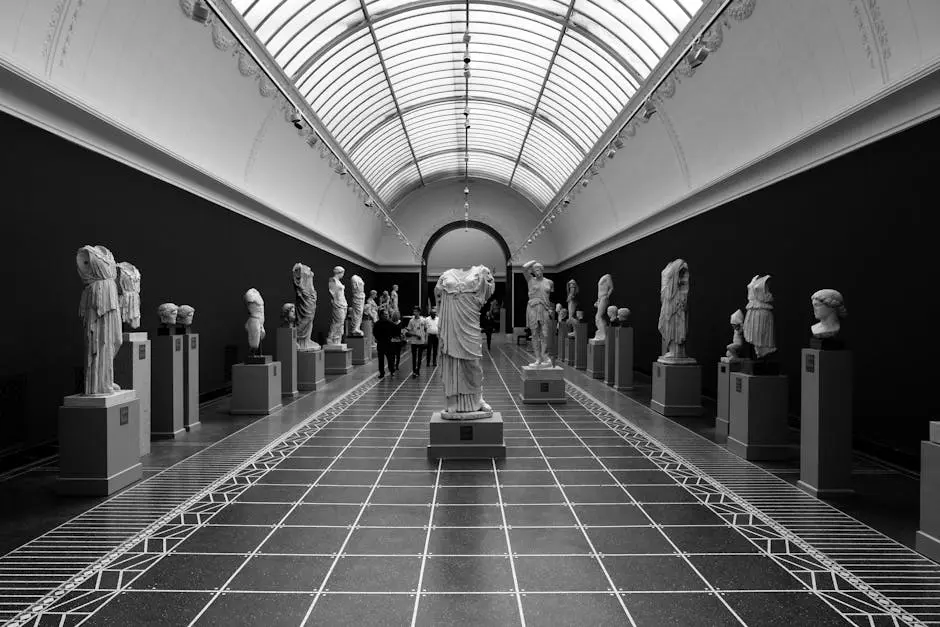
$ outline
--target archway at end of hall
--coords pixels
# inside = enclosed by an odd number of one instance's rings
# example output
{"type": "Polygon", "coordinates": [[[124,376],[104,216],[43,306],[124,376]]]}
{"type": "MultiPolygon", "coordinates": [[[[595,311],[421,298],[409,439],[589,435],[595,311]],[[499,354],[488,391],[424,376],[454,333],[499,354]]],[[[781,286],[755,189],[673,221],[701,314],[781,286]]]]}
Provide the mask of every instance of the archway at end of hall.
{"type": "MultiPolygon", "coordinates": [[[[480,263],[496,265],[495,261],[488,261],[480,256],[498,257],[505,265],[505,276],[499,277],[499,268],[491,267],[497,279],[497,292],[493,298],[501,303],[505,314],[506,326],[511,325],[512,315],[512,268],[510,262],[511,253],[508,244],[499,232],[491,226],[482,222],[473,220],[460,220],[446,224],[433,233],[427,242],[422,252],[421,281],[421,303],[430,304],[434,300],[432,280],[436,281],[438,275],[449,267],[466,267],[480,263]],[[467,231],[467,237],[460,237],[459,231],[467,231]],[[480,237],[481,233],[486,241],[481,246],[480,237]],[[497,247],[491,246],[494,241],[497,247]],[[487,252],[487,248],[493,249],[487,252]]],[[[500,331],[508,332],[504,326],[500,331]]]]}

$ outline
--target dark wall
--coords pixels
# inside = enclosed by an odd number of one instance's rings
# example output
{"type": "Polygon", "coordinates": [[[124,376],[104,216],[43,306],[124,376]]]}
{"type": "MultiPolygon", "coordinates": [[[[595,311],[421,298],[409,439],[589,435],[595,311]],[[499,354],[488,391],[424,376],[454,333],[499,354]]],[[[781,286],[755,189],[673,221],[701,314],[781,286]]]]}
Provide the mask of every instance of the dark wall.
{"type": "Polygon", "coordinates": [[[880,452],[898,454],[909,461],[916,460],[918,441],[927,437],[928,418],[938,419],[938,400],[933,391],[939,340],[931,330],[935,314],[932,263],[938,228],[937,174],[940,170],[940,120],[934,120],[873,144],[560,273],[556,285],[575,277],[586,318],[593,319],[598,277],[610,271],[616,284],[611,303],[631,308],[636,329],[636,367],[648,373],[661,348],[657,330],[660,271],[669,261],[681,257],[689,263],[691,278],[689,354],[704,364],[703,389],[714,398],[716,382],[714,366],[733,336],[727,320],[736,309],[746,307],[746,286],[754,274],[771,274],[777,340],[784,373],[790,376],[790,413],[798,415],[800,391],[800,350],[808,345],[813,317],[809,296],[818,289],[833,288],[843,293],[848,311],[842,332],[854,352],[855,384],[854,410],[856,442],[880,452]]]}
{"type": "Polygon", "coordinates": [[[0,361],[0,449],[55,438],[57,409],[64,396],[78,391],[83,360],[82,329],[78,311],[83,286],[75,268],[75,251],[84,244],[104,245],[114,253],[116,260],[133,262],[142,272],[141,330],[155,333],[159,303],[191,304],[196,310],[194,329],[201,334],[200,383],[204,394],[226,387],[226,352],[244,359],[247,349],[243,295],[250,286],[259,289],[265,301],[268,337],[262,347],[272,354],[281,303],[294,301],[291,267],[299,260],[313,268],[319,300],[313,336],[325,335],[329,325],[330,310],[327,283],[335,264],[346,267],[346,284],[357,273],[369,284],[374,283],[374,273],[96,153],[87,150],[5,114],[0,114],[0,136],[5,140],[0,156],[0,179],[4,183],[3,231],[10,262],[3,264],[3,286],[13,294],[3,314],[8,332],[1,336],[4,359],[0,361]]]}
{"type": "Polygon", "coordinates": [[[417,270],[412,272],[377,272],[374,286],[367,285],[365,289],[376,289],[380,297],[383,290],[391,291],[393,285],[397,284],[399,288],[399,308],[402,316],[410,316],[413,308],[416,304],[425,309],[426,303],[419,303],[420,296],[419,292],[420,272],[417,270]]]}

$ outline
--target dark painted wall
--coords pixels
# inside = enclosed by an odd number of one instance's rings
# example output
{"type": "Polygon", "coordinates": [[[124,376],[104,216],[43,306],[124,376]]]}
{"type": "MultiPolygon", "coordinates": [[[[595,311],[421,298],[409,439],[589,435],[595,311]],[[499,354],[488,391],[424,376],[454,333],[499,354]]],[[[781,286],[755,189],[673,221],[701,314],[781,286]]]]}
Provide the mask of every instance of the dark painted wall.
{"type": "Polygon", "coordinates": [[[248,350],[244,325],[248,315],[241,297],[248,288],[256,287],[265,299],[268,336],[262,347],[272,354],[281,303],[294,301],[291,268],[299,260],[313,268],[319,301],[313,336],[324,335],[329,325],[329,293],[326,285],[334,265],[344,265],[347,283],[352,274],[359,274],[371,285],[375,274],[342,259],[9,116],[0,113],[0,136],[5,140],[0,156],[0,178],[3,188],[3,233],[9,261],[3,265],[3,283],[8,298],[3,317],[6,331],[0,340],[4,357],[0,362],[0,449],[55,438],[57,409],[65,395],[77,393],[83,359],[82,332],[78,309],[83,286],[77,274],[74,260],[76,249],[85,244],[105,244],[119,261],[133,262],[142,272],[142,329],[153,333],[158,323],[156,307],[164,301],[193,305],[196,311],[194,328],[201,334],[200,379],[203,393],[226,387],[226,350],[243,358],[248,350]]]}
{"type": "Polygon", "coordinates": [[[427,305],[419,302],[419,292],[420,272],[417,270],[413,272],[377,272],[374,286],[367,285],[366,289],[376,289],[380,297],[383,290],[391,291],[393,285],[397,284],[399,288],[399,306],[402,316],[410,316],[413,308],[416,304],[423,308],[427,305]]]}
{"type": "Polygon", "coordinates": [[[678,256],[690,263],[691,282],[689,354],[703,363],[703,392],[715,396],[715,364],[731,340],[730,314],[746,305],[746,285],[754,274],[771,274],[770,286],[774,295],[776,336],[784,372],[790,376],[790,413],[799,413],[800,383],[800,350],[808,345],[813,318],[809,296],[818,289],[831,288],[842,291],[849,314],[843,325],[844,337],[854,350],[855,384],[854,410],[856,442],[915,464],[919,440],[927,437],[928,419],[938,417],[936,386],[938,339],[933,330],[936,315],[933,263],[939,225],[937,176],[940,171],[940,120],[934,120],[873,144],[587,262],[556,276],[558,286],[573,276],[579,283],[585,317],[593,319],[598,278],[610,271],[616,284],[611,303],[632,308],[636,336],[636,367],[648,373],[661,348],[657,329],[660,270],[678,256]]]}

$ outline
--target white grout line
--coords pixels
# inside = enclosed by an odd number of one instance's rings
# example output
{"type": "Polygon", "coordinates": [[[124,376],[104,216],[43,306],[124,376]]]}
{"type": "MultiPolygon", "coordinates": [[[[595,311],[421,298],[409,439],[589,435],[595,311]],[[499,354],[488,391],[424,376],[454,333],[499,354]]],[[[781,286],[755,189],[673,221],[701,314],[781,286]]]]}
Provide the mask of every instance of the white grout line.
{"type": "Polygon", "coordinates": [[[416,626],[420,600],[422,592],[423,581],[430,540],[433,527],[434,515],[437,503],[437,496],[440,483],[440,476],[443,463],[443,458],[438,459],[438,460],[430,510],[430,514],[427,529],[424,546],[421,556],[421,562],[416,590],[411,623],[412,627],[416,626]]]}
{"type": "Polygon", "coordinates": [[[513,553],[505,507],[499,480],[499,473],[495,459],[491,459],[492,465],[492,470],[496,479],[496,487],[501,515],[503,529],[504,531],[515,593],[521,624],[522,627],[526,626],[525,616],[521,596],[521,592],[518,580],[515,564],[515,557],[513,553]]]}

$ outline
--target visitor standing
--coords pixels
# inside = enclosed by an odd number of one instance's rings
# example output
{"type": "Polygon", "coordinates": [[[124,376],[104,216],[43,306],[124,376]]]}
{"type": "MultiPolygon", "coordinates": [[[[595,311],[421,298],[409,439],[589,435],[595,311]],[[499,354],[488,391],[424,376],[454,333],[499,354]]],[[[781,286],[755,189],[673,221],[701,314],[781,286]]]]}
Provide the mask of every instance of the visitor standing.
{"type": "Polygon", "coordinates": [[[407,342],[411,347],[413,366],[412,378],[416,378],[420,373],[420,369],[422,353],[427,344],[427,326],[424,318],[421,314],[420,307],[415,306],[413,310],[413,315],[405,331],[407,342]]]}
{"type": "Polygon", "coordinates": [[[388,364],[389,374],[394,374],[397,368],[395,361],[397,353],[400,352],[400,339],[401,333],[400,328],[389,319],[386,310],[378,310],[378,319],[373,328],[373,336],[376,342],[378,357],[379,378],[385,377],[385,363],[387,358],[388,364]],[[393,338],[398,338],[399,348],[393,346],[393,338]]]}
{"type": "Polygon", "coordinates": [[[390,341],[391,347],[390,365],[391,363],[391,357],[394,357],[394,368],[389,367],[392,373],[399,371],[401,354],[404,345],[403,338],[403,331],[401,328],[401,318],[399,312],[390,312],[389,318],[395,327],[395,332],[392,336],[390,341]]]}
{"type": "Polygon", "coordinates": [[[426,365],[429,367],[433,366],[436,367],[439,348],[439,320],[436,307],[432,307],[429,315],[425,320],[427,328],[428,340],[427,348],[426,365]]]}

